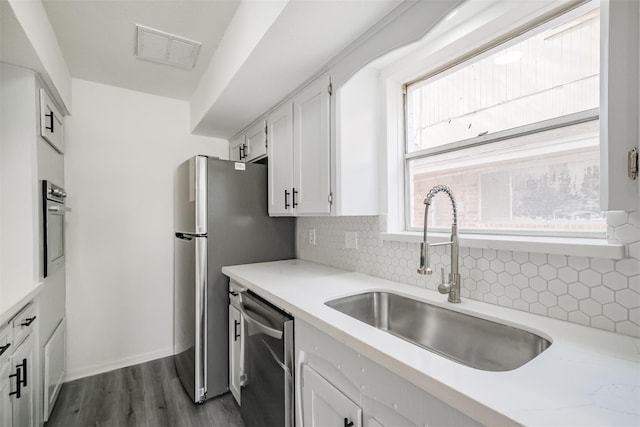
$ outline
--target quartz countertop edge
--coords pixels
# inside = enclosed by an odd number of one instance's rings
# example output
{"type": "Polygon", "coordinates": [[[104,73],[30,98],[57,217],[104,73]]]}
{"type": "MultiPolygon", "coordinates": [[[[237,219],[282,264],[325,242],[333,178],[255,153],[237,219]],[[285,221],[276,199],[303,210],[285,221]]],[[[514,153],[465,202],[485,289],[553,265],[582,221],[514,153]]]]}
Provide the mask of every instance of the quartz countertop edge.
{"type": "Polygon", "coordinates": [[[299,319],[303,320],[464,413],[486,425],[520,424],[525,425],[640,425],[640,339],[612,333],[542,316],[464,298],[461,304],[446,303],[446,297],[430,290],[297,259],[291,260],[223,267],[222,272],[236,282],[260,295],[299,319]],[[524,329],[552,340],[552,345],[540,355],[520,368],[505,372],[488,372],[464,366],[377,329],[326,306],[325,302],[336,298],[376,290],[385,290],[419,299],[429,303],[524,329]]]}

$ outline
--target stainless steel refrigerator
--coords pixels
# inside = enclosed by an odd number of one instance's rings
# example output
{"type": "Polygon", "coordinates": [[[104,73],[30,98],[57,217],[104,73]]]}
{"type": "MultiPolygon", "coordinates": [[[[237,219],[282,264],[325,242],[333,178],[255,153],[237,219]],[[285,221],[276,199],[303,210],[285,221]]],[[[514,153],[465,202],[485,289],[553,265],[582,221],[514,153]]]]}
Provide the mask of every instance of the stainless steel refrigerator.
{"type": "Polygon", "coordinates": [[[175,263],[174,292],[174,361],[178,375],[186,391],[194,402],[200,402],[228,391],[228,278],[221,273],[221,266],[295,258],[295,224],[293,218],[272,218],[268,216],[267,165],[238,163],[200,156],[195,156],[177,167],[175,178],[175,227],[174,250],[175,263]]]}

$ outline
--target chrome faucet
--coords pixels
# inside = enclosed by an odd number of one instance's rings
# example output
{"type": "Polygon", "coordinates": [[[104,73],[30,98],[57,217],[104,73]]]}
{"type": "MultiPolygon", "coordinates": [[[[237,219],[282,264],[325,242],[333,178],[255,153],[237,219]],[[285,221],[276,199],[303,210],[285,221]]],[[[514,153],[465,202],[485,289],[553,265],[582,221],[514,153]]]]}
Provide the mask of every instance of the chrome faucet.
{"type": "Polygon", "coordinates": [[[448,276],[448,282],[445,282],[445,270],[441,267],[441,282],[438,286],[438,291],[443,294],[448,294],[448,301],[452,303],[460,303],[460,286],[459,263],[459,251],[457,227],[457,211],[455,198],[452,191],[449,187],[442,185],[435,185],[428,193],[424,201],[425,207],[423,237],[420,247],[420,265],[417,271],[420,274],[432,274],[429,258],[429,248],[437,246],[451,246],[451,271],[448,276]],[[452,218],[451,237],[450,241],[430,244],[427,240],[427,227],[428,211],[434,196],[439,192],[443,192],[448,195],[452,206],[452,218]]]}

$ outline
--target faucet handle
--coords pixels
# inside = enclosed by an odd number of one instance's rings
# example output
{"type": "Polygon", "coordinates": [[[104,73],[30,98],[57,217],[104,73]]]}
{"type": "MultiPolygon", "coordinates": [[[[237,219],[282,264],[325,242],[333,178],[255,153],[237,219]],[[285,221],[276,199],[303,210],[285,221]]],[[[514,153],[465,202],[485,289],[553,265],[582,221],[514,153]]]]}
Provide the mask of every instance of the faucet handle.
{"type": "Polygon", "coordinates": [[[438,291],[442,294],[447,294],[451,292],[452,287],[450,283],[446,283],[445,280],[445,269],[441,267],[441,282],[438,286],[438,291]]]}

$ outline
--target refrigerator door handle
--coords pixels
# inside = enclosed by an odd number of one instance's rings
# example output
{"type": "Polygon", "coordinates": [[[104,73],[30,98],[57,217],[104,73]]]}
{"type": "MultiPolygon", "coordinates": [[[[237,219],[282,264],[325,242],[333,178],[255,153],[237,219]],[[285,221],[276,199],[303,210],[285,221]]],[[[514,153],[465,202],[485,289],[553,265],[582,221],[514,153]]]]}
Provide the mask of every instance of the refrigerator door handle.
{"type": "Polygon", "coordinates": [[[266,335],[272,337],[276,339],[282,339],[283,331],[276,329],[266,325],[258,320],[247,311],[241,302],[239,307],[240,311],[244,317],[248,322],[253,324],[256,328],[266,335]]]}
{"type": "Polygon", "coordinates": [[[206,237],[206,234],[198,234],[188,233],[176,232],[175,234],[176,238],[178,238],[182,240],[190,241],[194,238],[199,237],[206,237]]]}

